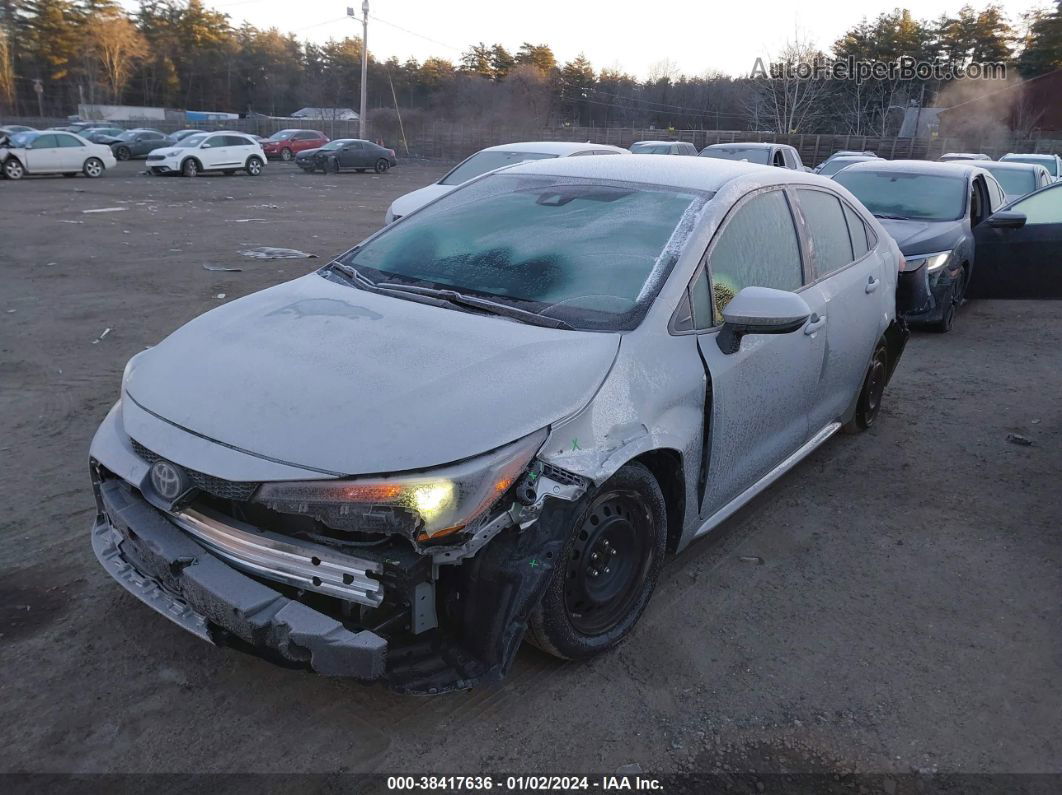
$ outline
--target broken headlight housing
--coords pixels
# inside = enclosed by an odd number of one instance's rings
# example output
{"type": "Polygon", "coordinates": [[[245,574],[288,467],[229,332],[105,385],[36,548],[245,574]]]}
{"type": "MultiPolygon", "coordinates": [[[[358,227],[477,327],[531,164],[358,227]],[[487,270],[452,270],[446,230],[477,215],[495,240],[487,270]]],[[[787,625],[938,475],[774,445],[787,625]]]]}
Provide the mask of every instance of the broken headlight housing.
{"type": "Polygon", "coordinates": [[[512,486],[525,470],[546,439],[548,432],[544,429],[481,456],[436,469],[388,476],[373,476],[331,480],[263,483],[252,500],[276,512],[312,517],[333,530],[356,532],[406,533],[420,542],[430,541],[456,533],[472,524],[512,486]]]}

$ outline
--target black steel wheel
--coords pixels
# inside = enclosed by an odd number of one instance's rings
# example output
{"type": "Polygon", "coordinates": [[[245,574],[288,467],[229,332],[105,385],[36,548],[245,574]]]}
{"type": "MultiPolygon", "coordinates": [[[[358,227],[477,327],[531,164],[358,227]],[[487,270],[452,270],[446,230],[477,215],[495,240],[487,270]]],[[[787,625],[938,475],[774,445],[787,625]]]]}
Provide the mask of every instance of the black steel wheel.
{"type": "Polygon", "coordinates": [[[884,392],[888,379],[888,353],[885,345],[879,344],[874,353],[864,379],[857,401],[855,417],[843,426],[843,430],[848,433],[857,433],[868,429],[874,422],[880,410],[884,392]]]}
{"type": "Polygon", "coordinates": [[[585,658],[604,651],[620,642],[633,628],[653,592],[663,561],[666,542],[666,511],[661,490],[652,473],[640,463],[630,463],[623,467],[594,493],[573,525],[569,538],[543,598],[530,616],[528,640],[547,653],[566,659],[585,658]]]}

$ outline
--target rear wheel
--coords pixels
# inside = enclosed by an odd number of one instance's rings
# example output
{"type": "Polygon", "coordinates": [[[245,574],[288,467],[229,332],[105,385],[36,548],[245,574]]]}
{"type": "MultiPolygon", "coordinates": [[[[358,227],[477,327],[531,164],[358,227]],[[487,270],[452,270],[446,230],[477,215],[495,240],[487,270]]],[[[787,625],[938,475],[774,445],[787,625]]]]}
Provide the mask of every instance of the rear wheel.
{"type": "Polygon", "coordinates": [[[264,164],[260,157],[252,156],[247,159],[245,170],[251,176],[259,176],[262,172],[264,164]]]}
{"type": "Polygon", "coordinates": [[[647,604],[654,589],[664,558],[666,538],[666,511],[660,487],[647,468],[636,462],[624,466],[597,491],[574,526],[543,599],[530,616],[528,640],[547,653],[566,659],[586,658],[612,648],[630,632],[647,604]]]}
{"type": "Polygon", "coordinates": [[[199,175],[200,171],[199,163],[193,158],[188,158],[182,165],[181,172],[184,177],[195,177],[199,175]]]}
{"type": "Polygon", "coordinates": [[[16,180],[20,179],[25,175],[25,170],[19,160],[12,156],[7,159],[3,165],[4,176],[9,179],[16,180]]]}
{"type": "Polygon", "coordinates": [[[886,383],[888,379],[888,358],[887,347],[883,344],[879,344],[875,351],[868,368],[857,400],[856,411],[853,419],[843,426],[843,431],[847,433],[857,433],[865,430],[873,424],[879,412],[886,383]]]}
{"type": "Polygon", "coordinates": [[[83,172],[87,177],[94,178],[100,177],[104,172],[105,168],[103,162],[98,158],[93,157],[86,160],[83,166],[83,172]]]}
{"type": "Polygon", "coordinates": [[[389,169],[390,165],[388,161],[383,158],[381,158],[376,161],[374,168],[375,172],[379,174],[385,173],[389,169]]]}

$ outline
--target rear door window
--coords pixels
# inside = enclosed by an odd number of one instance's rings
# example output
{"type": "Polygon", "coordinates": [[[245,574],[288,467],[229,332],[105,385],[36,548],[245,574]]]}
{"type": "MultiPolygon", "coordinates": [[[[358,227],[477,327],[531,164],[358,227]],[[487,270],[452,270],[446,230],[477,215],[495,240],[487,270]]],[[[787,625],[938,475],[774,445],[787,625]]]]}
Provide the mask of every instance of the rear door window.
{"type": "Polygon", "coordinates": [[[56,138],[60,147],[72,148],[75,147],[81,147],[84,145],[76,138],[70,135],[55,135],[56,138]]]}
{"type": "Polygon", "coordinates": [[[799,189],[797,192],[802,212],[805,220],[812,260],[817,278],[824,276],[843,267],[853,261],[853,247],[845,215],[840,200],[834,195],[821,190],[799,189]]]}

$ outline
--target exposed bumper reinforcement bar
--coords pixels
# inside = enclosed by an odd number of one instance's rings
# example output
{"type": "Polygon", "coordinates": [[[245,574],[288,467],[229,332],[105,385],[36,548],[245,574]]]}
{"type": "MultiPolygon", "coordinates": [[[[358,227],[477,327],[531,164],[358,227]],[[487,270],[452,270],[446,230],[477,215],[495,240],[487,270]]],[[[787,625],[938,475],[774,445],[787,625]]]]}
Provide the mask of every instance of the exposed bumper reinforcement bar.
{"type": "Polygon", "coordinates": [[[352,632],[335,620],[285,596],[227,565],[175,526],[122,482],[111,479],[98,485],[103,511],[92,530],[93,549],[102,566],[128,591],[166,617],[201,638],[214,642],[222,630],[256,647],[272,650],[287,660],[305,664],[323,675],[348,676],[369,680],[384,676],[388,642],[371,631],[352,632]]]}

